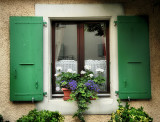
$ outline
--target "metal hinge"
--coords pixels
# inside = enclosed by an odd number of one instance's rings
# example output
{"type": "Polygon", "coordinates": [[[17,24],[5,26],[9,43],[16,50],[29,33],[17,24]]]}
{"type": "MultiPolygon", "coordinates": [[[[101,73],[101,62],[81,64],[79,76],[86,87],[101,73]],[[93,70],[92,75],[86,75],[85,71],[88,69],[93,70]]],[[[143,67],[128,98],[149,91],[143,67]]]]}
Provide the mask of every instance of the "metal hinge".
{"type": "Polygon", "coordinates": [[[43,22],[43,26],[47,26],[47,22],[43,22]]]}
{"type": "Polygon", "coordinates": [[[119,92],[119,91],[115,91],[115,92],[118,96],[119,92]]]}
{"type": "Polygon", "coordinates": [[[114,26],[117,26],[118,21],[114,21],[114,26]]]}
{"type": "Polygon", "coordinates": [[[47,94],[47,92],[43,92],[43,96],[46,96],[47,94]]]}

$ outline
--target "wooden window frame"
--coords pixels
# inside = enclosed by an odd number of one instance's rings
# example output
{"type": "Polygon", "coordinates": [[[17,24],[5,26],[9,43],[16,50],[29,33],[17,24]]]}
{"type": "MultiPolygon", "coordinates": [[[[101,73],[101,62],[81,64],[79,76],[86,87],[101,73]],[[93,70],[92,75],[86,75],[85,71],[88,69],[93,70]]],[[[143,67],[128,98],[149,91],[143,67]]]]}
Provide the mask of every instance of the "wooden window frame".
{"type": "MultiPolygon", "coordinates": [[[[103,22],[106,24],[106,60],[107,58],[106,63],[106,70],[107,68],[106,74],[107,78],[106,79],[107,91],[101,92],[99,93],[102,94],[106,94],[110,93],[110,57],[109,40],[109,20],[102,20],[98,21],[100,20],[92,21],[67,21],[55,20],[57,21],[52,21],[51,23],[52,27],[51,25],[52,37],[52,66],[51,71],[52,69],[51,77],[52,81],[51,79],[52,85],[52,94],[63,94],[63,92],[57,92],[55,91],[56,87],[55,82],[55,75],[54,77],[55,71],[55,67],[56,69],[55,64],[55,23],[60,22],[66,23],[67,24],[71,23],[73,24],[77,24],[77,60],[78,72],[79,74],[81,70],[84,70],[84,59],[85,55],[84,52],[85,52],[84,48],[85,50],[84,46],[85,48],[84,41],[84,24],[88,23],[92,23],[103,22]]],[[[63,97],[61,96],[55,96],[58,97],[63,97]]]]}

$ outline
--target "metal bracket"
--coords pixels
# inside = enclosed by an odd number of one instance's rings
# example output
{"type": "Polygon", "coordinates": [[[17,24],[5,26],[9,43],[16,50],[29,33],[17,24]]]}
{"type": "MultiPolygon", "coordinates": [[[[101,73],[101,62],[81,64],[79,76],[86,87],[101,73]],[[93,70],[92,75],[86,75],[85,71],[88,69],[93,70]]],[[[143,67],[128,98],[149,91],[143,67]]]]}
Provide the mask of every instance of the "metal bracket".
{"type": "Polygon", "coordinates": [[[130,97],[128,95],[128,101],[130,101],[130,97]]]}
{"type": "Polygon", "coordinates": [[[32,97],[32,103],[34,103],[34,97],[32,97]]]}

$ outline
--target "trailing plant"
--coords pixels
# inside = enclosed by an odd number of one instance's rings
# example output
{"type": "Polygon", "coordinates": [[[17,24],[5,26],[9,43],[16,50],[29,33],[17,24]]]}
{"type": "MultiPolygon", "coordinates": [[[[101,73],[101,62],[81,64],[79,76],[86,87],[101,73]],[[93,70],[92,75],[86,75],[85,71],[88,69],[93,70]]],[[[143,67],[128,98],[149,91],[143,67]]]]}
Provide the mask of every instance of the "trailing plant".
{"type": "Polygon", "coordinates": [[[130,104],[129,106],[128,101],[124,107],[123,105],[122,107],[121,102],[119,99],[117,100],[119,104],[119,109],[115,111],[117,112],[113,113],[112,112],[111,119],[109,122],[152,122],[153,120],[154,119],[150,117],[143,109],[143,107],[141,107],[137,109],[134,107],[130,107],[130,104]]]}
{"type": "Polygon", "coordinates": [[[78,106],[78,109],[77,112],[72,116],[75,117],[77,116],[82,122],[85,122],[84,117],[84,113],[88,108],[88,104],[91,104],[91,99],[96,99],[98,98],[97,94],[100,90],[100,86],[102,86],[105,80],[102,74],[105,71],[102,69],[98,68],[96,71],[98,72],[98,76],[95,76],[93,72],[91,71],[91,67],[89,66],[85,66],[85,70],[84,71],[82,70],[80,74],[77,74],[73,72],[62,72],[61,74],[57,75],[58,80],[57,84],[58,82],[62,88],[65,85],[62,85],[65,80],[66,82],[65,86],[68,86],[66,87],[72,90],[72,91],[70,95],[70,99],[67,101],[76,101],[78,106]],[[75,76],[77,77],[72,77],[75,76]]]}
{"type": "Polygon", "coordinates": [[[58,112],[57,111],[53,112],[46,110],[41,111],[37,111],[36,109],[32,110],[27,114],[29,115],[25,115],[18,119],[17,122],[64,122],[64,116],[62,115],[58,112]]]}

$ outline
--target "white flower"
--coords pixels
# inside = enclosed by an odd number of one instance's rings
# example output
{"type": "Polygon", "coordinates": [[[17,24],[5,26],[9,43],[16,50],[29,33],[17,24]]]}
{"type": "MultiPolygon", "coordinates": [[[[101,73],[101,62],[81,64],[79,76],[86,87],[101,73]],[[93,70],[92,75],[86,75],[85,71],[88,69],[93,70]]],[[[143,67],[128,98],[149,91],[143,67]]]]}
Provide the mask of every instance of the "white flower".
{"type": "Polygon", "coordinates": [[[86,72],[82,70],[81,73],[81,74],[85,74],[86,72]]]}
{"type": "Polygon", "coordinates": [[[60,75],[60,73],[56,73],[54,76],[56,77],[60,75]]]}
{"type": "Polygon", "coordinates": [[[58,71],[61,71],[62,69],[62,67],[56,67],[57,72],[58,71]]]}
{"type": "Polygon", "coordinates": [[[56,91],[59,91],[60,89],[60,87],[56,87],[56,91]]]}
{"type": "Polygon", "coordinates": [[[102,73],[104,72],[104,69],[98,68],[97,67],[96,71],[102,73]]]}
{"type": "Polygon", "coordinates": [[[72,71],[72,73],[78,73],[76,71],[72,71]]]}
{"type": "Polygon", "coordinates": [[[87,75],[92,78],[94,75],[92,74],[87,75]]]}
{"type": "Polygon", "coordinates": [[[90,70],[91,68],[91,66],[90,65],[86,65],[83,67],[87,70],[90,70]]]}
{"type": "Polygon", "coordinates": [[[69,69],[66,71],[72,73],[73,72],[72,69],[69,69]]]}

